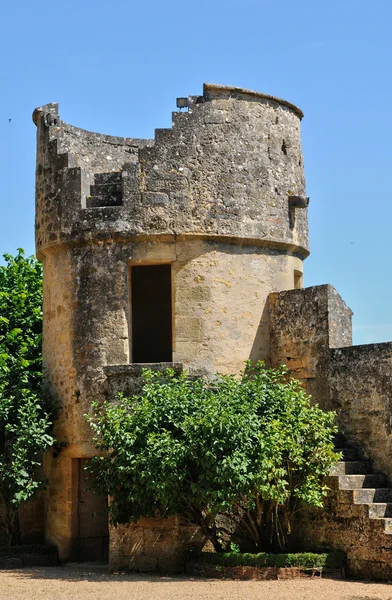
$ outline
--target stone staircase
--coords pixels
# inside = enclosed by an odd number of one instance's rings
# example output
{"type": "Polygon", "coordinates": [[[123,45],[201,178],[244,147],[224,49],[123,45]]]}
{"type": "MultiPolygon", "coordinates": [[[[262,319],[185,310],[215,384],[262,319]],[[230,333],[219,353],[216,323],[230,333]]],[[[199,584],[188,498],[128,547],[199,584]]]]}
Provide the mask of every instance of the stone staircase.
{"type": "Polygon", "coordinates": [[[338,487],[340,491],[346,490],[351,492],[353,504],[358,505],[365,505],[367,512],[368,519],[377,519],[384,527],[385,534],[392,534],[392,487],[389,487],[385,475],[381,473],[374,473],[372,467],[371,462],[367,460],[358,460],[357,450],[352,447],[336,449],[336,452],[340,452],[344,455],[330,474],[331,478],[337,478],[338,487]]]}
{"type": "Polygon", "coordinates": [[[392,580],[392,489],[384,474],[375,472],[370,461],[358,458],[357,450],[340,442],[335,452],[341,452],[343,456],[331,473],[328,482],[329,491],[323,509],[311,508],[299,513],[293,533],[293,541],[296,546],[306,551],[343,550],[347,555],[348,576],[376,580],[392,580]]]}
{"type": "Polygon", "coordinates": [[[94,174],[94,185],[90,186],[90,196],[86,198],[86,208],[90,208],[114,206],[122,206],[122,172],[109,172],[107,173],[94,174]]]}

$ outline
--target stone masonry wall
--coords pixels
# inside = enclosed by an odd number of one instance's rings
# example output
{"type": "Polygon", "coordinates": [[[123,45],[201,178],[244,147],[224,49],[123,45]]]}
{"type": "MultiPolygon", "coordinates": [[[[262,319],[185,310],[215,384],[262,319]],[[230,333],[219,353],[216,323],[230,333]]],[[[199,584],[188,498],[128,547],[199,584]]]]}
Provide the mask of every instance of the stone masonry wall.
{"type": "Polygon", "coordinates": [[[205,373],[239,371],[247,358],[269,360],[269,338],[267,298],[270,289],[285,289],[294,285],[294,270],[301,267],[301,259],[258,247],[219,244],[211,242],[195,241],[191,242],[136,244],[105,244],[65,248],[60,252],[45,253],[44,266],[46,282],[44,297],[44,368],[46,385],[54,397],[60,401],[60,410],[55,432],[58,440],[67,444],[55,461],[50,456],[46,462],[46,475],[50,481],[51,491],[46,510],[48,541],[57,541],[62,558],[69,551],[72,526],[73,497],[70,477],[71,459],[89,457],[95,453],[90,430],[83,415],[89,412],[92,400],[103,400],[108,392],[105,365],[128,365],[132,352],[129,330],[131,324],[129,291],[132,264],[171,262],[173,278],[173,359],[194,371],[205,373]]]}
{"type": "Polygon", "coordinates": [[[352,313],[333,287],[329,285],[323,285],[297,290],[293,290],[277,293],[272,293],[269,298],[270,329],[271,335],[271,360],[272,366],[284,364],[289,368],[293,376],[302,382],[304,387],[323,408],[330,408],[328,372],[330,347],[351,345],[351,319],[352,313]]]}
{"type": "Polygon", "coordinates": [[[340,490],[337,478],[331,478],[328,482],[330,489],[323,509],[309,509],[298,512],[293,526],[290,543],[296,550],[320,552],[330,551],[332,549],[346,552],[348,560],[348,576],[366,579],[391,580],[392,574],[391,554],[392,550],[392,535],[386,535],[383,519],[369,518],[369,512],[368,505],[354,502],[355,494],[353,490],[340,490]]]}
{"type": "Polygon", "coordinates": [[[108,367],[122,367],[132,362],[131,281],[133,265],[171,264],[173,296],[172,300],[173,360],[198,373],[238,372],[247,358],[270,360],[270,333],[268,323],[268,293],[293,288],[308,252],[307,205],[300,135],[301,110],[282,100],[243,89],[205,84],[202,96],[189,97],[189,111],[174,113],[172,129],[156,129],[154,141],[98,135],[61,122],[56,103],[37,108],[33,117],[37,127],[36,223],[37,254],[44,264],[44,331],[43,354],[45,385],[61,407],[54,434],[65,444],[59,456],[48,453],[44,466],[49,482],[45,511],[47,540],[57,544],[62,561],[73,555],[77,531],[77,494],[74,465],[96,453],[84,415],[90,411],[92,401],[106,399],[112,392],[113,374],[108,367]]]}
{"type": "Polygon", "coordinates": [[[186,553],[190,550],[201,550],[206,541],[199,527],[188,523],[176,517],[165,519],[140,519],[137,524],[131,524],[127,526],[110,527],[110,543],[109,550],[110,560],[109,567],[111,571],[130,571],[171,573],[176,572],[183,572],[185,568],[186,553]]]}
{"type": "Polygon", "coordinates": [[[392,466],[391,462],[392,450],[392,342],[387,343],[366,345],[335,349],[330,350],[329,373],[330,397],[331,406],[337,411],[339,428],[351,445],[355,446],[364,457],[370,459],[377,470],[386,474],[392,484],[392,466]]]}
{"type": "MultiPolygon", "coordinates": [[[[392,438],[391,402],[392,398],[392,343],[357,346],[351,346],[351,312],[330,285],[270,294],[271,357],[273,365],[286,364],[294,377],[299,379],[315,401],[326,409],[335,411],[338,428],[348,446],[357,449],[357,456],[371,460],[373,471],[384,473],[392,483],[392,470],[390,462],[392,438]]],[[[324,508],[299,512],[294,523],[291,544],[306,551],[332,549],[344,550],[348,556],[349,573],[353,576],[387,579],[392,575],[391,560],[392,542],[388,519],[374,517],[373,511],[377,509],[382,517],[389,516],[389,506],[390,490],[365,489],[376,486],[377,474],[361,487],[361,481],[365,482],[366,476],[359,475],[357,484],[331,477],[329,483],[331,488],[324,508]],[[368,493],[369,500],[362,500],[361,491],[368,493]]],[[[348,474],[363,472],[350,469],[355,463],[347,462],[348,474]]],[[[366,463],[358,463],[359,470],[366,463]]]]}
{"type": "Polygon", "coordinates": [[[300,380],[316,402],[325,408],[336,411],[339,430],[351,445],[355,446],[366,458],[370,458],[378,469],[387,474],[392,483],[392,469],[389,458],[392,448],[392,343],[357,346],[351,346],[351,312],[331,285],[270,294],[269,302],[271,337],[271,359],[273,365],[286,364],[294,377],[300,380]]]}

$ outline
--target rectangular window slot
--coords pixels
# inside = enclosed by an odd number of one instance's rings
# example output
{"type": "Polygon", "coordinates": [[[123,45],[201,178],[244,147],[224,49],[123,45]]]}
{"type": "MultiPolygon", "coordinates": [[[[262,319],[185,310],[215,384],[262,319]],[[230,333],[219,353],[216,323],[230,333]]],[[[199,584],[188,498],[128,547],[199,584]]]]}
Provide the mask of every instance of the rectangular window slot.
{"type": "Polygon", "coordinates": [[[302,289],[303,287],[303,274],[302,272],[298,270],[294,270],[294,289],[302,289]]]}
{"type": "Polygon", "coordinates": [[[172,362],[172,300],[171,277],[171,265],[139,266],[131,267],[131,304],[132,326],[132,358],[134,363],[145,363],[172,362]]]}

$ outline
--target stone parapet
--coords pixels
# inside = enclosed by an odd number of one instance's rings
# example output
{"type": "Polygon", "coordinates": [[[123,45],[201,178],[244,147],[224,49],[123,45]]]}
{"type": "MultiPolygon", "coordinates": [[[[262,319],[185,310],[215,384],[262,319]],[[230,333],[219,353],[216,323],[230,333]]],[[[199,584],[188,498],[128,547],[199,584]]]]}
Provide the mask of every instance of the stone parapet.
{"type": "Polygon", "coordinates": [[[307,204],[300,137],[301,111],[290,103],[271,96],[234,87],[205,84],[203,96],[189,97],[189,112],[173,113],[172,129],[157,129],[154,140],[113,137],[90,132],[65,124],[58,115],[58,105],[53,103],[36,109],[33,117],[38,130],[37,156],[37,204],[36,235],[38,252],[43,252],[62,244],[94,243],[98,240],[137,236],[206,236],[214,239],[239,240],[243,243],[260,244],[266,247],[282,248],[304,257],[308,255],[307,204]],[[304,198],[303,202],[289,203],[291,197],[304,198]],[[113,194],[113,179],[117,185],[113,194]]]}
{"type": "Polygon", "coordinates": [[[296,549],[323,551],[327,548],[344,550],[348,554],[349,575],[385,580],[392,576],[391,555],[392,550],[391,525],[390,521],[392,490],[385,485],[392,482],[392,470],[390,462],[392,447],[392,343],[357,346],[351,346],[351,312],[331,285],[269,294],[269,305],[271,340],[271,357],[273,365],[285,364],[311,395],[323,408],[336,411],[336,423],[340,432],[338,437],[350,448],[343,448],[344,453],[355,452],[361,460],[356,462],[345,461],[338,464],[335,478],[331,478],[328,499],[323,510],[307,510],[296,518],[292,542],[296,549]],[[362,459],[371,459],[368,463],[362,459]]]}

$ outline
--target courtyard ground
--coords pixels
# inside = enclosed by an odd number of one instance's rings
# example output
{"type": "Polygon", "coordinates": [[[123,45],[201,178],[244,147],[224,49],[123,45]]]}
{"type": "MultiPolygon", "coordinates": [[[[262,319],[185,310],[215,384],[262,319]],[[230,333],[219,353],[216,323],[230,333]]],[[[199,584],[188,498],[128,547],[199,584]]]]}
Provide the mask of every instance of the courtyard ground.
{"type": "Polygon", "coordinates": [[[349,581],[339,581],[319,578],[284,581],[257,582],[208,580],[184,576],[124,575],[113,575],[87,570],[77,570],[65,567],[50,567],[8,571],[0,571],[0,600],[177,600],[305,600],[392,600],[392,584],[349,581]]]}

